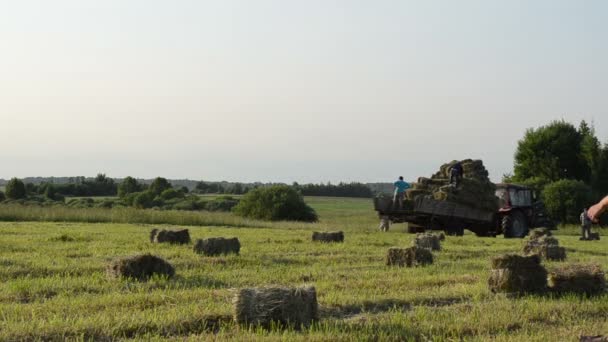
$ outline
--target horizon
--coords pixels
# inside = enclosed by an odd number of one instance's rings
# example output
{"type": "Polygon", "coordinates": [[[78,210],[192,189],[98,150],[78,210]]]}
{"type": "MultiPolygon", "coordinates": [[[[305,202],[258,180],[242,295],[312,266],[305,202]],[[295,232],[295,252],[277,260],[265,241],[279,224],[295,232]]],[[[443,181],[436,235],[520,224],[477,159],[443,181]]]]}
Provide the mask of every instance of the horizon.
{"type": "Polygon", "coordinates": [[[6,128],[0,136],[0,146],[4,146],[0,178],[25,177],[29,175],[98,174],[152,178],[158,175],[171,179],[225,179],[235,182],[327,183],[350,182],[391,182],[401,175],[411,180],[434,173],[440,165],[455,159],[482,159],[494,183],[512,170],[514,149],[526,130],[562,119],[577,125],[582,119],[594,124],[601,143],[608,143],[608,101],[602,91],[608,87],[608,44],[601,43],[608,32],[608,23],[604,19],[608,3],[600,1],[487,1],[447,2],[383,1],[291,2],[265,0],[253,3],[246,1],[127,2],[115,0],[101,2],[45,1],[8,2],[0,15],[0,40],[6,53],[0,56],[0,120],[6,128]]]}

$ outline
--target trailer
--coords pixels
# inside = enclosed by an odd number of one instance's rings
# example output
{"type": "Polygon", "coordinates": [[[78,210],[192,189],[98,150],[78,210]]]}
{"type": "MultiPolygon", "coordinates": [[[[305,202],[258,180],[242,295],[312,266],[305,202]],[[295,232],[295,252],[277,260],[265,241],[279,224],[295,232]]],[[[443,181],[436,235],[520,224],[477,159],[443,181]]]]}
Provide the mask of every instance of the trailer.
{"type": "Polygon", "coordinates": [[[440,201],[428,196],[418,196],[412,201],[406,201],[404,208],[398,208],[393,202],[392,197],[382,196],[374,197],[374,207],[380,218],[386,222],[399,223],[408,223],[408,231],[412,233],[423,232],[427,230],[441,230],[450,235],[463,235],[466,228],[479,236],[489,236],[494,237],[499,234],[503,234],[507,238],[522,238],[526,236],[531,228],[546,227],[550,229],[555,229],[556,225],[547,215],[543,204],[529,187],[512,184],[496,184],[496,195],[500,209],[496,212],[484,210],[456,202],[448,201],[440,201]]]}

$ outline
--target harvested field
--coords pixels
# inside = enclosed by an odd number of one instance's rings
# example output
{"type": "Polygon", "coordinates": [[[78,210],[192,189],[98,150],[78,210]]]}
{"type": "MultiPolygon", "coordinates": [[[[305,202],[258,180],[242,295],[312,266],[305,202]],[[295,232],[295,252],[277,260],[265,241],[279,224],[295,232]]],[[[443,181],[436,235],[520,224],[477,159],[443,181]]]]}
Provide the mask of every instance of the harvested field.
{"type": "Polygon", "coordinates": [[[308,287],[293,288],[279,287],[247,288],[239,290],[233,301],[234,309],[234,321],[240,324],[258,326],[268,328],[275,324],[284,327],[291,326],[296,329],[309,327],[313,322],[319,319],[317,297],[315,287],[308,287]]]}
{"type": "Polygon", "coordinates": [[[336,232],[313,232],[312,237],[312,241],[323,242],[344,242],[344,234],[341,230],[336,232]]]}
{"type": "MultiPolygon", "coordinates": [[[[608,311],[608,295],[585,296],[561,295],[508,297],[492,294],[487,285],[491,256],[521,251],[522,239],[479,238],[468,232],[462,237],[448,236],[429,267],[385,267],[386,251],[392,246],[409,246],[413,239],[403,224],[394,224],[389,232],[381,233],[376,230],[378,221],[369,199],[307,198],[319,214],[321,222],[313,224],[276,222],[264,224],[230,217],[216,224],[188,227],[193,241],[213,236],[237,237],[242,245],[239,255],[204,258],[192,252],[191,247],[175,244],[150,244],[145,237],[155,226],[170,230],[182,229],[181,213],[169,213],[175,220],[175,226],[155,221],[150,224],[0,222],[0,341],[60,341],[65,340],[126,341],[204,341],[208,340],[231,341],[357,341],[361,340],[464,341],[577,341],[581,335],[605,334],[608,330],[604,313],[608,311]],[[316,286],[320,320],[307,329],[248,329],[233,322],[233,300],[238,288],[262,288],[275,283],[290,289],[308,284],[316,286]],[[174,278],[154,277],[147,281],[107,280],[105,273],[106,264],[115,256],[127,256],[148,252],[170,262],[177,269],[174,278]],[[310,242],[311,231],[325,231],[339,226],[349,238],[339,245],[310,242]],[[53,240],[62,235],[73,237],[73,241],[63,242],[53,240]]],[[[580,227],[570,226],[553,232],[561,245],[568,248],[568,263],[600,265],[604,271],[608,265],[608,252],[602,242],[579,241],[580,227]]],[[[131,211],[128,217],[167,214],[152,210],[131,211]]],[[[122,212],[96,209],[92,213],[110,216],[122,212]]],[[[546,267],[551,270],[560,264],[546,261],[546,267]]]]}
{"type": "Polygon", "coordinates": [[[553,270],[549,272],[548,281],[549,286],[552,291],[563,294],[566,293],[571,293],[589,295],[597,295],[605,292],[606,286],[605,275],[600,266],[595,264],[570,264],[553,270]]]}

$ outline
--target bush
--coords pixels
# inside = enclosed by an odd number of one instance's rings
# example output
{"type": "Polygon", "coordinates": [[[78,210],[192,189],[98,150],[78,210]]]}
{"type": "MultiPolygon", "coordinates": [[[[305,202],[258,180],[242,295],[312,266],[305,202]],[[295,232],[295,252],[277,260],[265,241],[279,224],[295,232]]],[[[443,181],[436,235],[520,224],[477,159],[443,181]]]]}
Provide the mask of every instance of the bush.
{"type": "Polygon", "coordinates": [[[234,209],[235,213],[244,217],[273,221],[282,220],[300,221],[311,222],[317,221],[318,217],[314,210],[305,203],[301,194],[291,187],[284,185],[277,185],[269,187],[258,188],[248,192],[234,209]]]}
{"type": "Polygon", "coordinates": [[[143,192],[137,193],[137,195],[133,198],[133,202],[132,205],[137,208],[140,209],[150,208],[154,206],[155,193],[154,193],[150,191],[145,191],[143,192]]]}
{"type": "Polygon", "coordinates": [[[163,191],[160,195],[160,198],[163,200],[169,200],[177,198],[182,198],[184,197],[184,193],[176,190],[172,188],[171,189],[167,189],[163,191]]]}
{"type": "Polygon", "coordinates": [[[228,212],[232,210],[239,202],[239,200],[234,198],[230,196],[222,196],[210,201],[205,203],[204,209],[208,211],[213,211],[228,212]]]}
{"type": "Polygon", "coordinates": [[[589,207],[593,202],[593,194],[591,189],[584,182],[576,180],[568,180],[564,179],[548,184],[543,190],[542,195],[547,211],[552,218],[563,223],[579,223],[580,215],[584,208],[589,207]]]}
{"type": "Polygon", "coordinates": [[[4,201],[6,198],[5,194],[1,191],[0,192],[0,202],[4,201]]]}
{"type": "Polygon", "coordinates": [[[12,178],[6,185],[5,190],[7,199],[22,199],[26,197],[26,191],[25,184],[20,180],[16,178],[12,178]]]}

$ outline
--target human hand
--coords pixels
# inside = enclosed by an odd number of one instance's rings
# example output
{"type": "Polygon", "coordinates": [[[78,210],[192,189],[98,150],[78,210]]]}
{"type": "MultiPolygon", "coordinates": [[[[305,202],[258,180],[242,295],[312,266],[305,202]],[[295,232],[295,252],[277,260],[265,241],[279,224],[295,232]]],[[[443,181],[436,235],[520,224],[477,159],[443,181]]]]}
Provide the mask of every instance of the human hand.
{"type": "Polygon", "coordinates": [[[590,218],[592,222],[597,223],[599,220],[599,218],[602,213],[604,209],[601,203],[599,203],[590,207],[587,212],[588,217],[590,218]]]}

